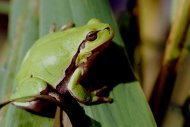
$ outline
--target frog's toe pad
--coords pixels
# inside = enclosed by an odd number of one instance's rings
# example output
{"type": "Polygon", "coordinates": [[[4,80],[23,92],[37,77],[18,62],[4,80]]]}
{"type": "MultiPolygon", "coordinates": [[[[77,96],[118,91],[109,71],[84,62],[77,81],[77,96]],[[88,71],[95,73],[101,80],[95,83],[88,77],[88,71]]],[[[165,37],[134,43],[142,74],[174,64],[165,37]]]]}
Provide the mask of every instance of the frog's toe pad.
{"type": "Polygon", "coordinates": [[[106,103],[112,103],[113,101],[113,99],[112,98],[104,97],[94,96],[92,102],[106,103]]]}

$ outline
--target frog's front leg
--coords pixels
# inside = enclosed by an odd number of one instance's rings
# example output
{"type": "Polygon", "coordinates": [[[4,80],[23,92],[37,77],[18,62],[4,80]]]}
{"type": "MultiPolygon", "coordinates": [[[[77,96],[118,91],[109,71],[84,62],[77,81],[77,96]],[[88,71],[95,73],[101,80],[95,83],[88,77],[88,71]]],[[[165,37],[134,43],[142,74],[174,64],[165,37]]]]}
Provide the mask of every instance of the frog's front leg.
{"type": "Polygon", "coordinates": [[[69,82],[68,85],[68,89],[72,96],[78,100],[80,102],[84,104],[90,104],[98,102],[111,103],[113,100],[111,98],[96,96],[101,92],[102,92],[104,88],[91,92],[89,92],[80,84],[79,83],[80,78],[83,73],[82,67],[81,69],[80,67],[76,69],[71,77],[69,82]]]}

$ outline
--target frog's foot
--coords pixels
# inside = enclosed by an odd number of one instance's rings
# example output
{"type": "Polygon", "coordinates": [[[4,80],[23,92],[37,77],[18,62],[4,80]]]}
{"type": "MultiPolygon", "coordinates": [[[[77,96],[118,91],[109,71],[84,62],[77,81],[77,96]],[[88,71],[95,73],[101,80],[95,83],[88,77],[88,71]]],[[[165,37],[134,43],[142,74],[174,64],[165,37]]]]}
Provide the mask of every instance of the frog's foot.
{"type": "Polygon", "coordinates": [[[53,23],[50,28],[49,31],[49,33],[54,33],[56,30],[56,23],[53,23]]]}
{"type": "Polygon", "coordinates": [[[61,31],[64,31],[73,27],[74,27],[74,23],[70,22],[71,23],[66,24],[61,27],[61,31]]]}
{"type": "Polygon", "coordinates": [[[101,88],[93,91],[91,92],[94,96],[95,95],[99,96],[100,95],[108,89],[108,86],[105,86],[101,88]]]}
{"type": "Polygon", "coordinates": [[[104,92],[104,91],[108,89],[108,88],[109,87],[105,86],[101,88],[93,91],[92,93],[91,91],[92,100],[92,104],[93,102],[98,103],[103,103],[101,102],[106,103],[112,103],[113,101],[113,99],[111,98],[105,97],[101,97],[100,94],[104,92]]]}
{"type": "MultiPolygon", "coordinates": [[[[113,101],[113,99],[112,98],[104,97],[97,96],[94,96],[93,95],[92,100],[91,104],[96,103],[112,103],[113,101]]],[[[89,102],[89,104],[90,104],[90,103],[89,102]]]]}
{"type": "MultiPolygon", "coordinates": [[[[74,23],[70,22],[71,23],[68,23],[64,25],[60,28],[60,31],[64,31],[71,28],[75,26],[74,23]]],[[[56,32],[56,27],[57,27],[56,23],[53,23],[50,28],[49,31],[49,33],[53,33],[56,32]]]]}

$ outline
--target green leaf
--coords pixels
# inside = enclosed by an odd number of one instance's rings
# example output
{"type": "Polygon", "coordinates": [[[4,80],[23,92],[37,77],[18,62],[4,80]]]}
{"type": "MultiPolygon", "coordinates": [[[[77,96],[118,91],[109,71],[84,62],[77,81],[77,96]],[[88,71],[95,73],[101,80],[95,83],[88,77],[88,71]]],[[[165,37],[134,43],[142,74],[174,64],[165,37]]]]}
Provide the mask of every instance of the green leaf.
{"type": "MultiPolygon", "coordinates": [[[[56,23],[58,28],[69,22],[74,22],[78,26],[85,24],[90,18],[97,18],[112,25],[115,32],[113,43],[105,53],[100,58],[100,62],[95,63],[97,69],[97,73],[101,78],[97,80],[107,81],[113,89],[111,90],[110,95],[115,101],[111,104],[99,104],[91,106],[87,106],[81,105],[84,109],[86,115],[90,121],[90,126],[95,127],[143,127],[155,127],[156,125],[139,83],[135,78],[128,60],[123,41],[120,36],[119,31],[113,16],[107,0],[52,0],[13,0],[10,17],[10,23],[9,40],[11,45],[10,56],[8,60],[8,63],[4,80],[0,82],[2,84],[0,90],[1,100],[6,100],[10,96],[5,93],[11,93],[15,87],[14,78],[25,53],[35,40],[40,36],[47,34],[52,23],[56,23]]],[[[51,127],[53,124],[53,119],[43,117],[35,115],[13,106],[7,106],[0,115],[0,126],[5,127],[51,127]]],[[[80,111],[72,111],[77,115],[80,111]]]]}

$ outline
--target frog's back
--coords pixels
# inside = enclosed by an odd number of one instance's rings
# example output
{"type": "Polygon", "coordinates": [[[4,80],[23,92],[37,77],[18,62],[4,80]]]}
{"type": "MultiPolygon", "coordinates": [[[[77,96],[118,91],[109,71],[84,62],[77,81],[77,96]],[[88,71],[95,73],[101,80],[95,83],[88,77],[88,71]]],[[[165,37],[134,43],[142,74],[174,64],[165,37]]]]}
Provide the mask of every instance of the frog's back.
{"type": "Polygon", "coordinates": [[[72,30],[71,32],[56,32],[43,37],[36,42],[35,43],[30,49],[26,55],[22,64],[19,72],[17,76],[17,82],[18,84],[27,79],[27,78],[36,77],[41,79],[45,81],[49,84],[54,86],[58,84],[63,78],[65,75],[65,71],[69,66],[71,63],[73,57],[76,53],[80,44],[79,42],[83,41],[81,40],[77,40],[76,36],[77,37],[80,38],[77,34],[73,34],[72,30]]]}

